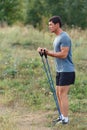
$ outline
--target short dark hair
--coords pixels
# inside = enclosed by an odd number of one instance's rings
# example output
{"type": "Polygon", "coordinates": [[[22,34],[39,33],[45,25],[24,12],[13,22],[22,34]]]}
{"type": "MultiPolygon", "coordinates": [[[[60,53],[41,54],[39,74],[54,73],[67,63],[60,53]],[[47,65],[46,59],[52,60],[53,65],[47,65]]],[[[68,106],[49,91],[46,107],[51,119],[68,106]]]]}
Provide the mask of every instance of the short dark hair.
{"type": "Polygon", "coordinates": [[[54,16],[50,18],[49,21],[50,23],[52,21],[54,24],[59,23],[60,27],[62,27],[62,21],[60,16],[54,16]]]}

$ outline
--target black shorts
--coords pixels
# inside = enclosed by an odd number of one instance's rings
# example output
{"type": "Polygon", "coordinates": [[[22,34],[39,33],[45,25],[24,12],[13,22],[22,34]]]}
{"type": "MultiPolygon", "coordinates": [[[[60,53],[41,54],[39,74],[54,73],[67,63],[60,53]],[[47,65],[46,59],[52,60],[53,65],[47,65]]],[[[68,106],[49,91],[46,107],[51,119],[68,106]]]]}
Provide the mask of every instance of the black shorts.
{"type": "Polygon", "coordinates": [[[56,85],[59,86],[64,86],[74,84],[75,80],[75,72],[60,72],[58,73],[57,71],[56,76],[56,85]]]}

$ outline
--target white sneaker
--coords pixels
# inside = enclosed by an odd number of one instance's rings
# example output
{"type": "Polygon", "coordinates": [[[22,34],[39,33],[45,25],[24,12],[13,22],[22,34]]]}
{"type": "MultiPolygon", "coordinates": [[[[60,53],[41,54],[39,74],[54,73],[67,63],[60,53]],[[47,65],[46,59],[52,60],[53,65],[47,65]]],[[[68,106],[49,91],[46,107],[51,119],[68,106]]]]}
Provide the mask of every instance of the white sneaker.
{"type": "Polygon", "coordinates": [[[67,121],[64,120],[66,119],[62,120],[62,124],[68,124],[69,122],[69,120],[67,121]]]}
{"type": "Polygon", "coordinates": [[[59,124],[62,123],[62,119],[60,117],[56,119],[54,120],[53,121],[54,126],[55,124],[59,124]]]}

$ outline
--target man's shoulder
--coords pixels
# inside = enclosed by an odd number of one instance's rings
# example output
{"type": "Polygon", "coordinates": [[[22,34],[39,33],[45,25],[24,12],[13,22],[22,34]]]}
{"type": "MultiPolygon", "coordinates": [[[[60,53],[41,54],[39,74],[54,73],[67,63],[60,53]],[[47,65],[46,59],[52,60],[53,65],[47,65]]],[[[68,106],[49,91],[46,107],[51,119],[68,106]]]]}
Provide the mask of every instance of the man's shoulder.
{"type": "Polygon", "coordinates": [[[69,34],[67,32],[63,31],[61,34],[61,36],[69,37],[69,34]]]}
{"type": "Polygon", "coordinates": [[[71,39],[68,33],[67,32],[63,32],[61,36],[61,39],[68,40],[70,40],[71,39]]]}

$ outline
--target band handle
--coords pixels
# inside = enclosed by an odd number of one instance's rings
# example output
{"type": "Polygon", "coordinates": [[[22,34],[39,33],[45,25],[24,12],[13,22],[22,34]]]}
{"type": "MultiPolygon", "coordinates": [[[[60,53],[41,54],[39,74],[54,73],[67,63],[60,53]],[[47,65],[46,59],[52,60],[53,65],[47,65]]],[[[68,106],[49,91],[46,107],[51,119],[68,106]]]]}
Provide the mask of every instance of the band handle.
{"type": "Polygon", "coordinates": [[[42,58],[44,54],[45,58],[47,58],[47,55],[45,50],[45,48],[43,53],[41,49],[41,53],[40,51],[39,53],[42,58]]]}

